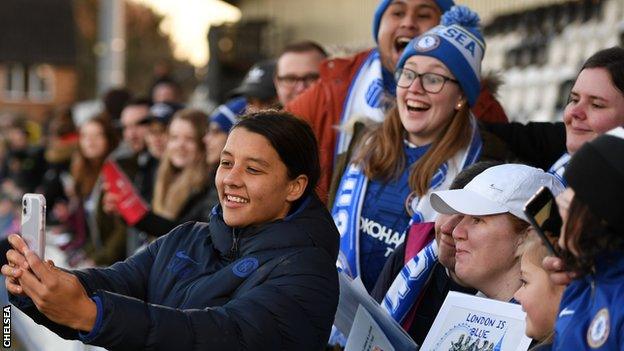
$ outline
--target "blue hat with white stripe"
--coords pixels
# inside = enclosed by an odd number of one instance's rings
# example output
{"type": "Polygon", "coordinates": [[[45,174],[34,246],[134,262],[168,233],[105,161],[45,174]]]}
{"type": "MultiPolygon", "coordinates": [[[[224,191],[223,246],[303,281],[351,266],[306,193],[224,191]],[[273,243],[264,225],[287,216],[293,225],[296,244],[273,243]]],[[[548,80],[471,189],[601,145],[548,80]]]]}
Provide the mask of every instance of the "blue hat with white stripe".
{"type": "Polygon", "coordinates": [[[247,103],[245,97],[238,97],[230,100],[216,108],[214,112],[210,116],[210,121],[218,124],[220,129],[224,132],[228,134],[232,127],[237,121],[239,116],[245,111],[247,103]]]}
{"type": "Polygon", "coordinates": [[[458,81],[467,99],[470,106],[474,106],[480,93],[480,84],[481,64],[485,51],[485,42],[479,28],[480,19],[477,13],[464,6],[454,6],[442,16],[441,25],[435,27],[418,37],[411,40],[399,60],[396,68],[400,70],[411,56],[419,55],[433,57],[441,61],[448,68],[458,81]]]}
{"type": "MultiPolygon", "coordinates": [[[[383,15],[393,0],[381,0],[377,7],[374,15],[373,24],[373,34],[375,42],[378,42],[378,38],[379,28],[381,23],[381,19],[383,15]]],[[[441,13],[444,13],[454,6],[455,4],[453,0],[434,0],[440,9],[441,13]]]]}

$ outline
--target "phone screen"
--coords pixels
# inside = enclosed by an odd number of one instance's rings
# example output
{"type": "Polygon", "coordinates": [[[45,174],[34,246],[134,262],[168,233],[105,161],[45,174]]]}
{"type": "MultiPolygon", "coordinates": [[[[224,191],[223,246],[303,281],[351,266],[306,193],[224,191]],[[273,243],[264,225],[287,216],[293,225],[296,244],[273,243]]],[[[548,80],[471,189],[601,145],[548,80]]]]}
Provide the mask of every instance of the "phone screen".
{"type": "Polygon", "coordinates": [[[557,251],[552,243],[552,239],[559,237],[562,224],[562,222],[554,196],[547,187],[542,187],[527,203],[524,210],[531,223],[540,237],[541,237],[548,249],[555,255],[557,251]]]}
{"type": "Polygon", "coordinates": [[[551,199],[545,203],[542,208],[540,208],[534,217],[538,226],[552,236],[558,237],[560,234],[560,230],[562,223],[561,219],[558,212],[558,208],[554,199],[551,199]]]}

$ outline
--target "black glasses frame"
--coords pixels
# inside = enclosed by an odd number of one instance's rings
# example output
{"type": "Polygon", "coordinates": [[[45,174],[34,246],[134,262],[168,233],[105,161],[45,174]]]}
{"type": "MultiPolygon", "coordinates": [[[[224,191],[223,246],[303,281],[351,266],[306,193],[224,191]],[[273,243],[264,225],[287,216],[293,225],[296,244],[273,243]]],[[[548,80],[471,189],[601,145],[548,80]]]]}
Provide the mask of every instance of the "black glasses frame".
{"type": "Polygon", "coordinates": [[[457,80],[443,75],[431,72],[418,73],[410,69],[405,68],[401,68],[396,70],[395,74],[395,78],[398,87],[405,88],[409,88],[414,82],[418,77],[419,79],[420,85],[423,90],[429,93],[435,94],[440,92],[444,87],[446,82],[449,81],[458,84],[460,83],[457,80]],[[430,77],[441,78],[443,81],[439,89],[435,90],[426,88],[424,83],[425,77],[430,77]],[[403,84],[399,84],[401,78],[405,73],[413,75],[412,77],[406,77],[409,81],[409,83],[403,84]]]}

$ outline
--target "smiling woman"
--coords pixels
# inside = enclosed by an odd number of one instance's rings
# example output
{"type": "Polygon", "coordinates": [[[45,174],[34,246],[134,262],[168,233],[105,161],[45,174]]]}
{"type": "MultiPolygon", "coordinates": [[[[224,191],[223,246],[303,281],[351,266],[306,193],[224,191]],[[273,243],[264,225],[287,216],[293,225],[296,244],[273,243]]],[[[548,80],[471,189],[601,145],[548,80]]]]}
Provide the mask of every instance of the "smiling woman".
{"type": "Polygon", "coordinates": [[[315,137],[305,129],[294,127],[293,123],[268,123],[271,119],[275,120],[277,115],[257,113],[242,119],[231,131],[223,151],[216,179],[216,183],[223,209],[224,220],[231,226],[246,226],[264,222],[269,222],[285,216],[295,204],[306,198],[313,190],[320,176],[319,163],[315,137]],[[259,120],[266,120],[267,124],[256,123],[259,120]]]}
{"type": "Polygon", "coordinates": [[[566,141],[568,152],[573,154],[585,143],[615,127],[624,125],[624,48],[614,47],[598,51],[584,63],[572,89],[565,109],[563,118],[566,129],[566,141]]]}
{"type": "MultiPolygon", "coordinates": [[[[342,235],[339,266],[354,277],[361,276],[367,290],[372,289],[387,258],[404,240],[409,223],[433,222],[436,215],[429,203],[429,193],[435,189],[447,189],[457,173],[479,159],[481,150],[481,140],[471,108],[476,102],[480,88],[479,77],[484,45],[478,26],[479,16],[466,7],[455,6],[442,16],[442,25],[436,27],[409,42],[399,58],[395,76],[397,81],[396,106],[388,112],[382,124],[374,127],[360,138],[353,138],[354,155],[338,186],[332,213],[342,235]],[[463,45],[459,45],[454,35],[461,35],[463,45]],[[360,223],[372,223],[365,226],[360,223]]],[[[390,3],[385,16],[405,5],[400,1],[390,3]]],[[[419,10],[431,15],[433,4],[419,10]]],[[[380,46],[382,42],[383,28],[380,28],[380,46]]]]}
{"type": "Polygon", "coordinates": [[[62,336],[115,350],[205,350],[319,350],[327,343],[338,300],[338,280],[335,266],[338,244],[338,234],[330,215],[313,191],[319,176],[318,150],[313,132],[305,122],[282,112],[264,112],[245,117],[233,128],[223,152],[217,178],[221,206],[214,207],[209,223],[185,223],[130,258],[108,268],[79,271],[63,271],[43,262],[27,248],[19,236],[13,234],[9,239],[13,247],[7,254],[10,265],[1,267],[12,302],[36,321],[62,336]]]}
{"type": "Polygon", "coordinates": [[[206,150],[202,139],[207,131],[207,115],[198,110],[184,109],[175,113],[168,129],[168,138],[163,156],[157,172],[152,203],[154,213],[161,216],[179,223],[183,223],[182,219],[191,220],[202,220],[206,218],[182,218],[186,213],[191,212],[189,206],[193,201],[197,201],[196,195],[207,193],[211,181],[206,160],[206,150]]]}
{"type": "Polygon", "coordinates": [[[462,189],[437,191],[431,195],[431,202],[434,209],[442,214],[460,214],[465,215],[452,232],[455,245],[455,273],[462,282],[478,290],[488,298],[509,302],[520,286],[520,259],[523,252],[523,243],[527,238],[531,230],[528,220],[523,211],[525,203],[543,186],[548,187],[553,194],[559,194],[564,188],[554,176],[540,169],[518,164],[504,164],[489,168],[478,175],[462,189]]]}
{"type": "MultiPolygon", "coordinates": [[[[175,113],[171,122],[167,129],[165,139],[165,148],[155,175],[154,193],[151,200],[152,208],[136,223],[128,224],[153,237],[159,237],[166,234],[178,225],[190,221],[208,221],[210,214],[210,210],[216,205],[218,201],[214,184],[214,165],[208,165],[207,158],[206,146],[203,140],[207,133],[207,115],[199,110],[189,109],[182,109],[175,113]]],[[[105,210],[113,213],[117,212],[118,204],[121,198],[111,192],[106,192],[103,198],[103,202],[105,210]]]]}

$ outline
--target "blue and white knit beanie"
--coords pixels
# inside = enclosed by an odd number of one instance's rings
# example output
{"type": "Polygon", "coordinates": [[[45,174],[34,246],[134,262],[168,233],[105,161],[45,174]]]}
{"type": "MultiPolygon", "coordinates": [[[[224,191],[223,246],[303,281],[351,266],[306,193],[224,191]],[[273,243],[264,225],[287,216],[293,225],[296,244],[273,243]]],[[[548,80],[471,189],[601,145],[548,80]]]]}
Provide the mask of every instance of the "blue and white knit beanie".
{"type": "Polygon", "coordinates": [[[230,100],[216,108],[214,112],[209,116],[209,122],[213,122],[219,125],[219,127],[223,132],[228,133],[234,124],[238,121],[238,117],[243,114],[246,108],[247,103],[245,97],[238,97],[230,100]]]}
{"type": "MultiPolygon", "coordinates": [[[[378,42],[378,36],[381,19],[384,13],[393,0],[381,0],[378,5],[374,15],[373,22],[373,34],[375,42],[378,42]]],[[[440,9],[443,14],[455,5],[453,0],[434,0],[440,9]]]]}
{"type": "Polygon", "coordinates": [[[485,43],[479,28],[480,19],[477,13],[464,6],[454,6],[442,16],[441,24],[435,27],[418,37],[411,40],[404,50],[396,68],[400,69],[411,56],[419,55],[433,57],[443,62],[459,82],[470,106],[474,106],[480,93],[480,82],[481,64],[485,51],[485,43]]]}

